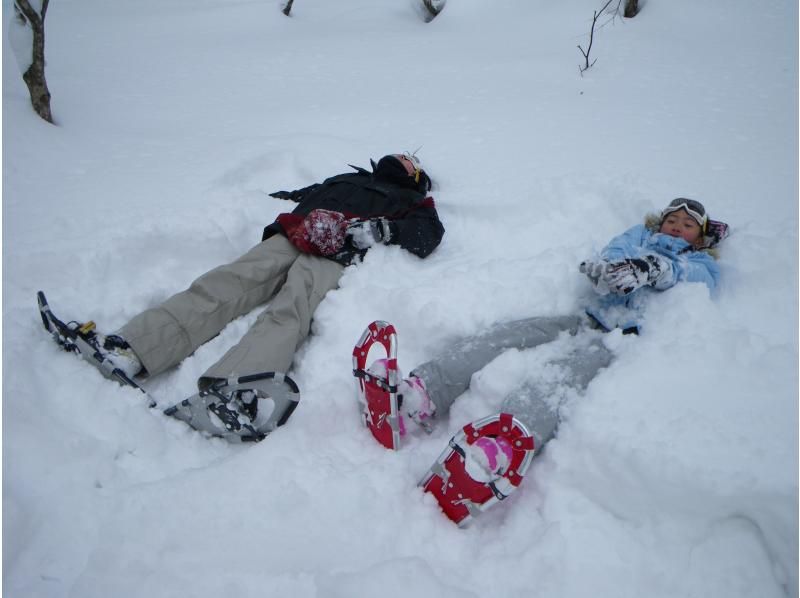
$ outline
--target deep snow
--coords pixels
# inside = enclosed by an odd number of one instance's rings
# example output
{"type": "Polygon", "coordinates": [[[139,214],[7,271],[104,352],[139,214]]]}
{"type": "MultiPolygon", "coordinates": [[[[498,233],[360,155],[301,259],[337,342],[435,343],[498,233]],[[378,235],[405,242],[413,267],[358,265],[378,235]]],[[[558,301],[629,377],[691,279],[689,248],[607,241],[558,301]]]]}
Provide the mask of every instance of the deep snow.
{"type": "MultiPolygon", "coordinates": [[[[597,31],[592,52],[598,63],[581,77],[578,68],[597,1],[451,0],[440,17],[425,25],[410,0],[298,0],[289,19],[276,0],[62,0],[51,3],[47,18],[47,72],[56,128],[34,116],[5,34],[3,45],[3,594],[28,597],[241,596],[471,596],[760,597],[797,595],[798,353],[797,4],[789,1],[647,0],[635,20],[615,19],[597,31]],[[436,181],[434,195],[448,233],[433,256],[422,261],[395,248],[377,248],[326,297],[292,371],[304,396],[290,423],[258,445],[241,447],[206,438],[147,408],[139,395],[110,382],[48,341],[35,308],[35,292],[43,288],[60,316],[94,320],[107,331],[186,286],[198,273],[239,256],[259,240],[261,228],[289,206],[264,192],[298,188],[387,153],[421,147],[419,155],[436,181]],[[576,264],[612,237],[678,195],[695,197],[734,229],[721,251],[722,285],[714,297],[697,284],[675,288],[653,301],[642,337],[608,336],[619,357],[579,396],[570,396],[558,436],[535,461],[520,491],[465,530],[456,529],[414,485],[462,424],[492,412],[516,383],[546,373],[545,363],[561,346],[507,353],[485,368],[430,437],[415,436],[398,454],[382,450],[359,424],[349,354],[363,327],[373,319],[391,320],[399,330],[401,366],[407,371],[457,338],[500,320],[575,312],[589,289],[576,264]]],[[[163,407],[193,392],[196,377],[245,331],[255,312],[231,325],[173,372],[150,382],[163,407]]],[[[12,1],[2,0],[6,34],[12,1]]]]}

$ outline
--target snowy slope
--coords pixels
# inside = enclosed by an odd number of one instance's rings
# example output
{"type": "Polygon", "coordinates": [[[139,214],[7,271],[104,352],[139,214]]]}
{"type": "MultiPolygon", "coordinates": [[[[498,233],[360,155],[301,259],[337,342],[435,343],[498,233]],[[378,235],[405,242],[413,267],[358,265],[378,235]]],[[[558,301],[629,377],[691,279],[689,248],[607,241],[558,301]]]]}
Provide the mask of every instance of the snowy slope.
{"type": "MultiPolygon", "coordinates": [[[[761,597],[797,595],[798,395],[797,5],[792,2],[647,1],[635,20],[607,22],[594,36],[595,66],[581,77],[578,68],[597,1],[451,0],[439,19],[425,25],[411,0],[298,0],[289,20],[276,0],[63,0],[51,3],[47,19],[47,74],[57,128],[35,118],[6,39],[3,44],[3,593],[25,597],[254,596],[470,596],[761,597]],[[301,187],[388,152],[419,148],[447,231],[443,244],[425,261],[393,248],[377,248],[326,297],[292,371],[304,395],[290,423],[259,445],[239,447],[208,439],[147,408],[138,394],[112,384],[47,341],[35,309],[35,291],[44,289],[57,313],[112,329],[182,288],[199,274],[248,250],[285,204],[264,192],[301,187]],[[680,194],[697,198],[735,230],[720,252],[723,281],[717,296],[691,284],[657,297],[641,337],[609,336],[618,357],[580,396],[570,398],[558,436],[535,462],[521,491],[465,531],[455,528],[414,485],[456,430],[470,419],[490,414],[513,386],[536,374],[555,347],[503,355],[477,375],[471,388],[429,437],[416,437],[398,454],[382,450],[358,424],[349,354],[364,325],[377,318],[394,321],[400,335],[400,361],[406,372],[457,338],[500,320],[575,312],[590,291],[576,264],[612,237],[680,194]]],[[[193,392],[196,377],[242,335],[257,313],[236,321],[174,371],[150,382],[163,407],[193,392]]]]}

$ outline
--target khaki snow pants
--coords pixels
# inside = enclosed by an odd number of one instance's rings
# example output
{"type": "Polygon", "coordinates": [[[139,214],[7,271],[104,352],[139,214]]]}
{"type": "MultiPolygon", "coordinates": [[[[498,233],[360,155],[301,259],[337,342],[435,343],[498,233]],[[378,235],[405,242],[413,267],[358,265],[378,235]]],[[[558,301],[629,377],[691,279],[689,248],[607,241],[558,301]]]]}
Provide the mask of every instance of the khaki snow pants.
{"type": "Polygon", "coordinates": [[[157,307],[149,309],[136,316],[118,332],[131,346],[151,377],[178,364],[203,344],[213,338],[230,322],[264,303],[270,303],[241,340],[203,374],[198,381],[199,388],[204,389],[216,380],[271,371],[288,372],[296,350],[309,333],[313,313],[327,292],[337,287],[343,269],[342,265],[321,257],[301,253],[283,235],[276,235],[260,243],[232,263],[217,267],[195,280],[188,289],[173,296],[157,307]]]}

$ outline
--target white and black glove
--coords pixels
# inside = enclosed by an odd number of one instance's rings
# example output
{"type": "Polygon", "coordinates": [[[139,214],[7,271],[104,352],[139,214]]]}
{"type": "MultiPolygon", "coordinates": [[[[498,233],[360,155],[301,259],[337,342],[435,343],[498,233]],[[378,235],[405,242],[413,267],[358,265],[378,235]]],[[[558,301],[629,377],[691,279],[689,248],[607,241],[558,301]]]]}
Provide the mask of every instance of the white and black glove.
{"type": "Polygon", "coordinates": [[[601,260],[597,261],[587,260],[582,262],[579,267],[579,271],[587,276],[595,286],[596,286],[602,277],[608,264],[608,262],[601,260]]]}
{"type": "Polygon", "coordinates": [[[661,256],[653,254],[649,254],[638,258],[629,258],[608,263],[602,276],[611,292],[618,295],[627,295],[643,286],[652,286],[656,287],[672,278],[672,264],[670,260],[661,256]]]}
{"type": "Polygon", "coordinates": [[[346,230],[346,234],[351,240],[353,245],[359,249],[366,249],[377,243],[387,244],[391,242],[392,235],[389,222],[386,218],[379,217],[377,218],[371,218],[367,220],[355,221],[348,225],[346,230]]]}
{"type": "Polygon", "coordinates": [[[598,259],[597,261],[591,260],[582,261],[579,267],[579,271],[587,276],[590,280],[596,292],[601,295],[606,295],[610,293],[608,286],[605,281],[604,276],[606,270],[609,264],[606,261],[598,259]]]}

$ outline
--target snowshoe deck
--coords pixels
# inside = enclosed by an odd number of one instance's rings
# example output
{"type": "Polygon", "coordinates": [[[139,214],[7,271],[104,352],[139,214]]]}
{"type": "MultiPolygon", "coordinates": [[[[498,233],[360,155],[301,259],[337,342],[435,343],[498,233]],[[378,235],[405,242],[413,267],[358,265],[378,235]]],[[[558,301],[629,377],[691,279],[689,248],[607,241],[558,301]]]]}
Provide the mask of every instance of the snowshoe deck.
{"type": "Polygon", "coordinates": [[[466,426],[450,440],[448,445],[420,482],[424,490],[435,496],[445,515],[454,522],[463,527],[478,515],[508,497],[522,482],[533,457],[534,442],[530,433],[524,425],[510,414],[502,413],[478,420],[466,426]],[[512,457],[506,472],[489,482],[479,480],[469,473],[476,467],[470,461],[469,447],[482,437],[504,437],[512,448],[512,457]]]}
{"type": "Polygon", "coordinates": [[[362,412],[362,421],[372,434],[376,441],[387,448],[395,450],[400,449],[401,424],[397,395],[399,376],[397,361],[397,336],[394,326],[384,321],[374,321],[365,329],[353,350],[353,373],[356,378],[357,394],[362,412]],[[367,370],[367,365],[370,349],[376,345],[381,346],[385,352],[385,372],[378,373],[367,370]]]}
{"type": "Polygon", "coordinates": [[[196,429],[233,442],[247,442],[260,441],[278,427],[284,425],[294,411],[300,399],[299,388],[289,376],[273,371],[222,382],[196,394],[165,410],[164,413],[185,422],[196,429]]]}

